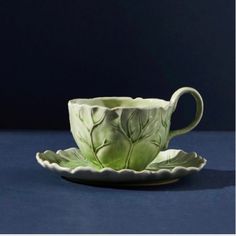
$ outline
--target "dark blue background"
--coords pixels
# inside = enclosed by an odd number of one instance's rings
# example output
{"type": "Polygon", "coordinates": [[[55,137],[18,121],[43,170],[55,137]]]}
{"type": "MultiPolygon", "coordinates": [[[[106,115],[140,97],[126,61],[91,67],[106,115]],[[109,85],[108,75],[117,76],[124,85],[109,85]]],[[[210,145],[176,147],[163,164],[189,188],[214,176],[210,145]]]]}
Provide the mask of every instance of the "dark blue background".
{"type": "Polygon", "coordinates": [[[74,140],[68,131],[8,132],[0,132],[0,155],[1,159],[0,170],[0,233],[175,233],[196,233],[209,233],[213,234],[222,233],[235,233],[235,173],[234,169],[235,163],[235,145],[234,132],[193,132],[173,139],[170,144],[170,148],[180,148],[188,152],[196,151],[200,155],[207,159],[207,165],[198,173],[184,177],[174,184],[145,188],[122,189],[88,186],[67,181],[55,174],[39,166],[35,159],[35,153],[46,149],[57,150],[75,146],[74,140]]]}
{"type": "MultiPolygon", "coordinates": [[[[203,120],[198,127],[199,130],[234,130],[234,0],[149,0],[143,1],[119,0],[53,1],[41,0],[33,1],[1,0],[0,5],[0,102],[2,114],[0,118],[0,128],[68,129],[67,100],[77,97],[112,96],[128,96],[159,97],[165,99],[169,99],[172,93],[181,86],[191,86],[199,90],[204,99],[206,108],[203,120]]],[[[184,127],[192,118],[194,113],[193,100],[188,95],[181,99],[175,116],[173,128],[184,127]]]]}

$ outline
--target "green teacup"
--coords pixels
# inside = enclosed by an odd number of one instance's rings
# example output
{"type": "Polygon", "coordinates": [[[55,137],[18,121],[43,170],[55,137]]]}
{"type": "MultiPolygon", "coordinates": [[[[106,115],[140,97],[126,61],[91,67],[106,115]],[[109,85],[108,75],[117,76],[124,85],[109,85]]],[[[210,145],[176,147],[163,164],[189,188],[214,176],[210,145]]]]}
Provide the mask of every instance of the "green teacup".
{"type": "Polygon", "coordinates": [[[201,96],[195,89],[189,87],[185,87],[177,90],[172,96],[170,101],[158,99],[149,99],[137,98],[133,99],[129,97],[100,97],[89,99],[76,99],[70,100],[68,104],[71,130],[72,134],[84,157],[91,162],[101,168],[105,167],[109,167],[116,170],[125,169],[143,170],[157,155],[160,151],[166,148],[171,138],[188,132],[194,128],[200,121],[203,113],[203,102],[201,96]],[[175,111],[179,98],[185,93],[190,93],[195,98],[196,104],[196,112],[194,121],[185,128],[173,131],[170,131],[171,114],[175,111]]]}

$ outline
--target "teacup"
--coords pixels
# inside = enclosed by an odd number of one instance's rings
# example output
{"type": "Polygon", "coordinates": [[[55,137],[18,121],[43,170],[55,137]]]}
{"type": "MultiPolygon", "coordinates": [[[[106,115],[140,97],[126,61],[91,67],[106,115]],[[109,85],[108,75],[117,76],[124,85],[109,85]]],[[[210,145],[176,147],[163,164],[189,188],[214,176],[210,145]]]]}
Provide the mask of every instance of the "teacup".
{"type": "Polygon", "coordinates": [[[200,121],[203,113],[203,102],[200,94],[195,89],[188,87],[184,87],[179,89],[174,93],[169,101],[151,98],[145,99],[141,98],[119,97],[100,97],[88,99],[74,99],[69,101],[68,105],[71,130],[72,134],[84,157],[91,162],[101,168],[108,167],[118,170],[125,169],[133,169],[139,171],[144,169],[157,155],[161,150],[166,149],[171,138],[188,132],[194,128],[200,121]],[[195,99],[196,103],[196,111],[194,120],[187,127],[178,130],[170,131],[171,117],[176,108],[180,96],[186,93],[190,93],[195,99]]]}

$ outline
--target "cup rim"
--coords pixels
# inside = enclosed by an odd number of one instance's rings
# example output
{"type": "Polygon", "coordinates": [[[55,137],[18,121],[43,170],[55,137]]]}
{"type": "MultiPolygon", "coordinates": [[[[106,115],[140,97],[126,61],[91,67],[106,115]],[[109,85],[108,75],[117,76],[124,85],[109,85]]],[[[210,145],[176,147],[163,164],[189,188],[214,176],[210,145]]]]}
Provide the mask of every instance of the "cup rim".
{"type": "Polygon", "coordinates": [[[95,108],[99,108],[108,110],[127,109],[150,109],[157,108],[168,109],[170,105],[170,101],[164,100],[165,99],[154,98],[150,98],[134,97],[136,98],[122,96],[118,97],[119,96],[106,96],[102,97],[82,98],[78,98],[70,99],[68,102],[68,106],[75,105],[79,107],[86,106],[86,107],[95,108]],[[87,104],[92,101],[97,101],[106,100],[118,100],[116,101],[124,100],[139,101],[144,101],[148,103],[144,105],[127,106],[123,105],[111,107],[108,106],[95,104],[96,105],[87,104]]]}

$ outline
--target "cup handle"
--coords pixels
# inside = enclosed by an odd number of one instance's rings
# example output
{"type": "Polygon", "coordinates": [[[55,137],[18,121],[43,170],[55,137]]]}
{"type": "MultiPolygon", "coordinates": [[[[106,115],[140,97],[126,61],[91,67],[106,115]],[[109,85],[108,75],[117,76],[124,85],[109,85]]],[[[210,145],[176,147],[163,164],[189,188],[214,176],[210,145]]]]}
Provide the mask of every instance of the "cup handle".
{"type": "Polygon", "coordinates": [[[197,126],[201,119],[203,114],[204,106],[202,98],[198,91],[190,87],[183,87],[174,92],[170,100],[171,105],[172,103],[173,108],[173,112],[175,111],[178,101],[181,96],[186,93],[190,93],[194,98],[196,103],[196,111],[194,119],[187,127],[181,129],[175,130],[169,132],[168,141],[169,142],[173,137],[184,134],[190,131],[197,126]]]}

